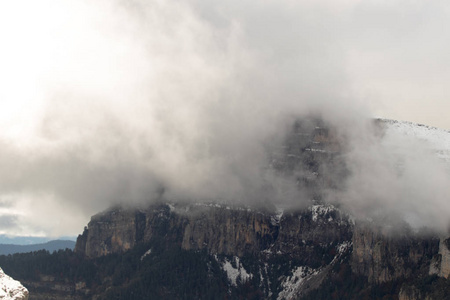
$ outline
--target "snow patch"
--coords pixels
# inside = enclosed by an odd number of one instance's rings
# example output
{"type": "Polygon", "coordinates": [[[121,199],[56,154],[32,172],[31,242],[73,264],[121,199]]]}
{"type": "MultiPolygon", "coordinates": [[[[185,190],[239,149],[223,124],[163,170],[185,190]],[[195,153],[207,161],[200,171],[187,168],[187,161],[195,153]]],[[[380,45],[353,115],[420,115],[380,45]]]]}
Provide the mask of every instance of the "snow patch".
{"type": "MultiPolygon", "coordinates": [[[[311,207],[312,219],[315,222],[317,222],[318,218],[321,217],[325,216],[328,213],[336,210],[336,208],[332,205],[314,205],[311,207]]],[[[328,221],[332,221],[333,219],[330,217],[328,220],[328,221]]]]}
{"type": "Polygon", "coordinates": [[[411,138],[417,140],[423,141],[426,146],[431,150],[434,151],[439,158],[442,159],[448,163],[450,163],[450,132],[445,130],[429,126],[419,124],[415,124],[410,122],[398,121],[393,120],[379,119],[387,124],[386,129],[386,134],[395,134],[411,138]]]}
{"type": "Polygon", "coordinates": [[[294,270],[292,276],[288,276],[281,284],[282,290],[279,294],[277,299],[295,299],[297,291],[301,289],[303,284],[307,281],[307,279],[318,274],[321,271],[318,269],[314,269],[304,266],[300,266],[294,270]]]}
{"type": "Polygon", "coordinates": [[[208,207],[224,209],[228,210],[245,211],[250,212],[254,211],[249,207],[237,206],[231,206],[226,204],[218,203],[206,203],[198,202],[193,204],[194,207],[208,207]]]}
{"type": "MultiPolygon", "coordinates": [[[[240,261],[241,260],[237,257],[233,257],[232,260],[234,260],[234,264],[236,267],[233,266],[232,261],[225,258],[223,262],[222,263],[222,268],[227,274],[227,276],[229,280],[233,286],[237,286],[237,282],[243,283],[249,280],[253,277],[253,275],[247,272],[240,261]]],[[[217,256],[216,259],[217,261],[217,256]]]]}
{"type": "Polygon", "coordinates": [[[173,205],[169,203],[167,203],[168,206],[170,210],[170,212],[174,212],[175,210],[175,209],[174,205],[173,205]]]}
{"type": "Polygon", "coordinates": [[[351,241],[346,241],[336,246],[336,249],[337,253],[330,264],[333,265],[341,258],[344,253],[348,251],[352,246],[353,245],[351,241]]]}
{"type": "Polygon", "coordinates": [[[152,250],[153,249],[151,249],[147,250],[141,257],[140,260],[143,261],[143,259],[147,256],[151,254],[152,250]]]}
{"type": "Polygon", "coordinates": [[[1,268],[0,269],[0,299],[7,300],[17,300],[28,299],[28,290],[18,281],[5,274],[1,268]]]}
{"type": "Polygon", "coordinates": [[[271,216],[271,224],[274,226],[278,225],[280,221],[282,216],[283,216],[284,210],[281,208],[277,208],[276,214],[273,216],[271,216]]]}
{"type": "Polygon", "coordinates": [[[339,255],[341,255],[346,251],[352,246],[352,242],[351,241],[347,241],[342,243],[337,246],[337,251],[339,255]]]}
{"type": "Polygon", "coordinates": [[[327,153],[327,151],[322,149],[306,148],[305,147],[305,151],[313,152],[326,153],[327,153]]]}

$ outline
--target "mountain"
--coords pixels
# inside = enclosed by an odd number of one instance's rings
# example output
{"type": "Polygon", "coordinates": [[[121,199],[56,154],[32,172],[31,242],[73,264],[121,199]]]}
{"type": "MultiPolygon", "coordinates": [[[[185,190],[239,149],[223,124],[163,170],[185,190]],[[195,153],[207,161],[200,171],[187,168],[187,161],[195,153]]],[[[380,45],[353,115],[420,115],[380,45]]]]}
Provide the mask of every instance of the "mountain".
{"type": "MultiPolygon", "coordinates": [[[[50,241],[52,240],[47,237],[25,236],[9,236],[4,234],[0,234],[0,244],[26,245],[39,244],[43,244],[50,241]]],[[[76,240],[76,236],[61,236],[63,237],[58,237],[57,240],[65,240],[74,241],[76,240]]]]}
{"type": "Polygon", "coordinates": [[[148,244],[149,249],[142,249],[142,259],[152,259],[154,244],[162,241],[166,246],[205,253],[209,262],[216,261],[227,276],[229,288],[247,284],[259,292],[262,298],[297,299],[333,281],[350,280],[351,276],[363,281],[361,292],[370,293],[366,289],[395,282],[397,296],[414,280],[436,274],[443,278],[448,278],[449,246],[450,239],[441,239],[412,232],[406,224],[399,231],[402,236],[393,235],[370,223],[354,222],[337,208],[330,205],[315,204],[305,209],[280,212],[273,212],[210,204],[179,205],[174,203],[154,205],[145,210],[129,210],[116,208],[94,216],[83,234],[79,236],[75,250],[89,257],[94,258],[126,252],[140,244],[148,244]]]}
{"type": "MultiPolygon", "coordinates": [[[[305,199],[300,204],[262,202],[245,204],[214,202],[174,202],[162,197],[150,204],[137,208],[117,206],[93,216],[83,232],[78,237],[74,251],[62,250],[50,254],[46,251],[0,256],[0,264],[8,274],[20,280],[29,289],[33,299],[268,299],[450,299],[450,238],[448,234],[423,228],[414,228],[400,218],[393,220],[390,214],[379,215],[375,218],[357,218],[337,203],[327,203],[327,193],[341,191],[349,170],[343,152],[349,147],[339,139],[335,131],[319,120],[296,121],[283,146],[273,148],[269,164],[271,169],[301,192],[305,199]]],[[[436,140],[428,147],[445,162],[448,153],[445,140],[450,138],[449,132],[403,122],[378,120],[383,137],[393,134],[421,136],[422,141],[436,140]]],[[[275,187],[267,185],[264,190],[266,195],[272,195],[275,187]]]]}
{"type": "Polygon", "coordinates": [[[4,273],[2,269],[0,267],[0,299],[9,300],[27,300],[28,298],[28,291],[20,282],[13,279],[4,273]]]}
{"type": "Polygon", "coordinates": [[[17,253],[23,253],[36,251],[41,250],[46,250],[50,252],[56,251],[62,249],[74,249],[75,245],[75,241],[65,240],[54,240],[44,243],[38,244],[24,245],[4,244],[0,244],[0,255],[7,255],[17,253]]]}

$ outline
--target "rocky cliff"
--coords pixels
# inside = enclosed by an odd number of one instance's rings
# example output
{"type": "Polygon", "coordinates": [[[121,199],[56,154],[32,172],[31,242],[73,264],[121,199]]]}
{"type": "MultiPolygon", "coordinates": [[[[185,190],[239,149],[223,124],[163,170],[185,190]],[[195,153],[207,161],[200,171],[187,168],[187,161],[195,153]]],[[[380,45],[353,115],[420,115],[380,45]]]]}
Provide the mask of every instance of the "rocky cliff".
{"type": "MultiPolygon", "coordinates": [[[[264,210],[215,204],[167,204],[153,204],[146,209],[132,210],[116,208],[92,217],[83,234],[78,237],[76,251],[93,258],[116,253],[124,253],[140,244],[156,242],[178,247],[188,251],[204,250],[215,258],[226,272],[230,272],[230,284],[242,277],[241,281],[249,280],[258,273],[261,278],[260,288],[265,291],[266,296],[276,294],[278,298],[295,299],[308,294],[312,290],[317,289],[340,268],[345,268],[346,260],[350,263],[352,274],[366,279],[368,286],[412,278],[427,276],[432,264],[432,257],[441,257],[439,275],[444,276],[448,262],[441,259],[446,256],[445,239],[440,242],[438,238],[415,233],[407,227],[394,233],[368,222],[354,222],[346,215],[334,206],[315,203],[306,208],[288,211],[264,210]],[[242,265],[239,260],[251,257],[258,259],[253,265],[242,265]],[[230,270],[233,261],[236,269],[230,270]]],[[[405,299],[414,294],[415,286],[405,286],[398,295],[405,299]]]]}
{"type": "Polygon", "coordinates": [[[430,266],[429,274],[435,274],[441,277],[445,278],[449,278],[450,274],[450,238],[444,239],[446,238],[441,238],[440,241],[439,246],[439,250],[438,254],[434,256],[430,266]]]}
{"type": "Polygon", "coordinates": [[[94,216],[89,223],[82,235],[78,237],[75,251],[93,258],[116,253],[123,253],[139,244],[152,243],[166,244],[169,248],[175,246],[188,251],[205,250],[216,259],[230,278],[230,284],[236,284],[236,278],[241,278],[242,283],[259,274],[262,280],[259,285],[266,295],[279,294],[286,298],[298,297],[313,288],[318,288],[340,257],[350,254],[353,223],[334,206],[315,204],[307,208],[287,211],[261,209],[214,204],[172,204],[154,204],[145,209],[131,210],[116,208],[94,216]],[[256,259],[251,266],[239,264],[239,259],[252,260],[256,259]],[[306,284],[292,287],[292,281],[303,280],[306,284]],[[247,271],[246,268],[252,268],[254,272],[247,271]]]}
{"type": "Polygon", "coordinates": [[[441,239],[440,247],[439,249],[439,253],[441,256],[441,263],[440,272],[438,275],[442,277],[449,278],[450,274],[450,238],[446,238],[448,239],[441,239]]]}
{"type": "Polygon", "coordinates": [[[418,272],[424,274],[427,272],[431,262],[431,258],[437,253],[439,245],[439,241],[436,237],[421,236],[406,229],[402,234],[384,230],[378,225],[369,223],[357,222],[354,228],[353,241],[352,270],[356,273],[366,276],[370,282],[381,283],[404,277],[409,277],[418,272]]]}
{"type": "Polygon", "coordinates": [[[253,255],[266,251],[272,251],[286,253],[295,257],[302,257],[306,252],[311,252],[314,246],[326,247],[351,240],[351,232],[352,224],[346,216],[333,206],[315,205],[305,209],[286,212],[261,210],[244,207],[231,207],[226,205],[197,203],[188,205],[178,204],[155,204],[146,209],[134,210],[128,210],[121,208],[116,208],[94,216],[77,240],[75,251],[91,257],[97,257],[113,253],[120,253],[128,250],[141,242],[147,242],[157,237],[163,237],[165,243],[173,243],[186,250],[196,250],[205,249],[210,253],[236,256],[253,255]]]}

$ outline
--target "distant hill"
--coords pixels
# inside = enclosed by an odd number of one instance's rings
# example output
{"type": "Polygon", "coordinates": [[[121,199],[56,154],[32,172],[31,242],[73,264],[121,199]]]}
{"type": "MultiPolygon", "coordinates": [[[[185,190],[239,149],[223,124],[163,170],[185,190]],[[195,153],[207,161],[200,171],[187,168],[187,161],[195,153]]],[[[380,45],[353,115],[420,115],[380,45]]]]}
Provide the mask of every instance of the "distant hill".
{"type": "Polygon", "coordinates": [[[76,236],[62,236],[50,238],[49,237],[29,236],[12,236],[4,234],[0,234],[0,244],[7,244],[22,245],[43,244],[48,242],[52,240],[71,240],[75,241],[76,240],[76,236]]]}
{"type": "Polygon", "coordinates": [[[4,244],[0,244],[0,255],[5,255],[17,253],[23,253],[36,251],[41,250],[46,250],[52,253],[54,251],[67,248],[73,250],[75,246],[75,242],[70,240],[55,240],[44,243],[27,245],[4,244]]]}

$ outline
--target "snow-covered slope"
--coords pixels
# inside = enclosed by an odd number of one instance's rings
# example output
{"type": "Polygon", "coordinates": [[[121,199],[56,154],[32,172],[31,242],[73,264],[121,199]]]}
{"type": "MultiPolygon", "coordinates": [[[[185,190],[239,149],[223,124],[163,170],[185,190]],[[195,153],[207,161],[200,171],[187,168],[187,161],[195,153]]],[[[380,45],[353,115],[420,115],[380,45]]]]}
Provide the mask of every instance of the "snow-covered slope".
{"type": "Polygon", "coordinates": [[[379,119],[386,124],[386,134],[395,134],[414,139],[424,142],[423,144],[431,150],[436,152],[437,156],[442,159],[449,163],[450,163],[450,132],[445,130],[434,127],[403,121],[399,121],[383,119],[379,119]]]}
{"type": "Polygon", "coordinates": [[[18,281],[5,274],[1,268],[0,269],[0,299],[5,300],[24,300],[28,299],[28,290],[18,281]]]}

